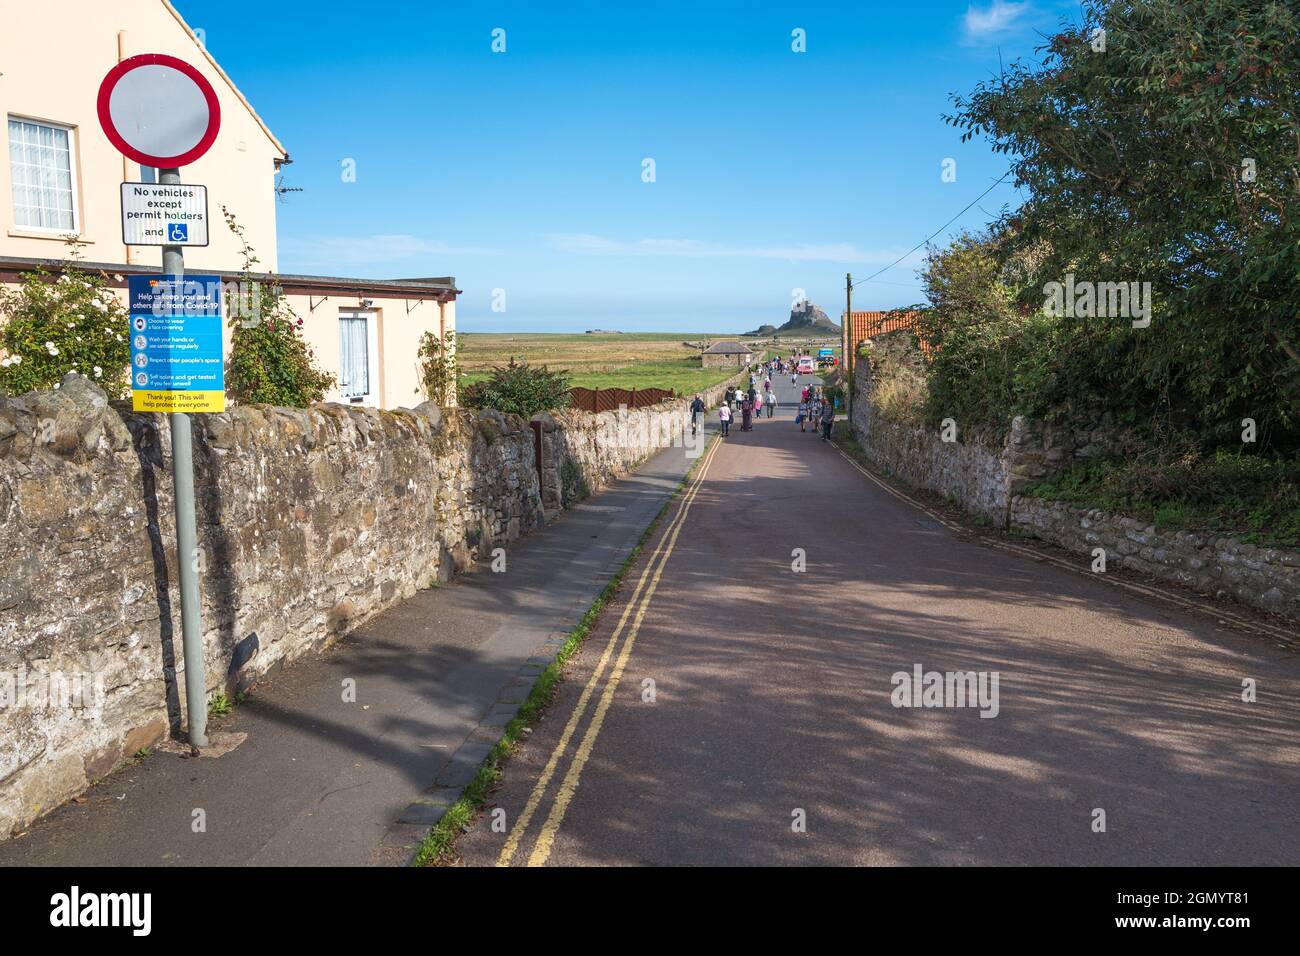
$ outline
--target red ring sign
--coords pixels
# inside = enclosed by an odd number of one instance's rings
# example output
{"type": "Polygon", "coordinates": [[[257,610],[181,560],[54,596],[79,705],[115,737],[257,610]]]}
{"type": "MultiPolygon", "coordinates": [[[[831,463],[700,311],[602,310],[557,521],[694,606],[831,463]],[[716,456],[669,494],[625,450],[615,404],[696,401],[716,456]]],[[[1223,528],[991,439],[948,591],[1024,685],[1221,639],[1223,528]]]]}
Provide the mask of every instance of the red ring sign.
{"type": "Polygon", "coordinates": [[[161,54],[143,54],[121,61],[107,75],[100,86],[97,103],[99,120],[106,135],[119,152],[140,164],[165,169],[189,165],[206,153],[215,140],[220,126],[220,109],[215,90],[205,77],[192,65],[175,57],[161,54]]]}

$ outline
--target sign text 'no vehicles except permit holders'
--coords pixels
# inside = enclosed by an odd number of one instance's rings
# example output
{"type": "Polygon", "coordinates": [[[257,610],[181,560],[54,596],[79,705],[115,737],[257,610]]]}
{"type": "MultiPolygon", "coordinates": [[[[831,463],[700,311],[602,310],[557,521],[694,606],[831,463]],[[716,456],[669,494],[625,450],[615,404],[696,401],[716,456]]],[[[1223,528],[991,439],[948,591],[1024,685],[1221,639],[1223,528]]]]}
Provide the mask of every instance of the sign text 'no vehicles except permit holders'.
{"type": "Polygon", "coordinates": [[[219,275],[169,276],[129,276],[129,304],[131,335],[131,370],[133,410],[151,412],[222,412],[225,405],[221,304],[222,284],[219,275]]]}
{"type": "Polygon", "coordinates": [[[198,185],[125,182],[121,184],[122,232],[124,244],[142,246],[208,246],[208,230],[207,187],[198,185]]]}

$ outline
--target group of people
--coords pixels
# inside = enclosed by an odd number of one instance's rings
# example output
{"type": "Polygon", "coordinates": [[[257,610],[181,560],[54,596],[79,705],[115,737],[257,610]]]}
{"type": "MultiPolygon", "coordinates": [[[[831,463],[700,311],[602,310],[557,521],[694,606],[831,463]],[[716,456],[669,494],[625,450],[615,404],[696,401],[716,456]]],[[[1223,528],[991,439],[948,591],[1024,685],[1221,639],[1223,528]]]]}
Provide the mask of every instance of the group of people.
{"type": "Polygon", "coordinates": [[[768,419],[773,416],[776,405],[776,398],[769,378],[760,389],[757,372],[751,372],[750,385],[747,391],[730,385],[724,394],[723,402],[719,408],[719,418],[723,437],[728,436],[731,423],[738,413],[741,420],[741,431],[752,431],[754,417],[761,417],[765,407],[768,419]]]}
{"type": "MultiPolygon", "coordinates": [[[[755,417],[762,417],[765,407],[769,418],[773,417],[777,403],[770,375],[782,373],[786,365],[778,358],[756,366],[751,370],[748,390],[730,385],[726,390],[718,410],[722,437],[728,436],[732,422],[739,416],[741,431],[751,431],[755,417]],[[759,372],[767,373],[760,387],[759,372]]],[[[829,440],[834,423],[835,403],[820,390],[806,385],[802,391],[795,421],[803,433],[811,423],[814,432],[820,432],[824,440],[829,440]]],[[[707,407],[698,394],[690,405],[692,434],[696,432],[707,407]]]]}
{"type": "Polygon", "coordinates": [[[835,410],[835,402],[819,390],[806,385],[802,391],[795,420],[802,432],[806,431],[806,425],[812,424],[814,433],[821,431],[822,439],[829,441],[833,427],[835,410]]]}

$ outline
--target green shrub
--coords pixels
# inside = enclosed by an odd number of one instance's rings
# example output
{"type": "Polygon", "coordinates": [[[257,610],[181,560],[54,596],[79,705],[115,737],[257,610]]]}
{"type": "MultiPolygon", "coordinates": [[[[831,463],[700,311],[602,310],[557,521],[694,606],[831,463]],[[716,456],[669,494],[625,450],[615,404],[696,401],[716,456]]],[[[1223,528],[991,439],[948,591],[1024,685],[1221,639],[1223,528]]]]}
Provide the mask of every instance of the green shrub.
{"type": "Polygon", "coordinates": [[[541,411],[566,407],[570,404],[570,382],[567,372],[549,370],[545,365],[537,367],[524,362],[516,362],[512,356],[507,365],[494,367],[487,379],[465,386],[460,397],[462,406],[473,408],[493,408],[503,412],[517,414],[527,419],[541,411]]]}
{"type": "Polygon", "coordinates": [[[112,398],[124,397],[128,389],[130,356],[128,311],[108,287],[106,274],[87,272],[78,267],[79,244],[70,241],[70,258],[62,274],[56,277],[42,270],[24,274],[20,285],[15,290],[0,289],[0,393],[16,395],[35,390],[52,390],[68,372],[75,371],[94,381],[112,398]]]}
{"type": "Polygon", "coordinates": [[[1034,497],[1059,500],[1150,521],[1161,531],[1189,530],[1231,536],[1251,543],[1292,547],[1300,546],[1300,461],[1220,449],[1212,454],[1201,454],[1194,439],[1181,435],[1152,437],[1144,445],[1134,446],[1126,457],[1080,463],[1060,475],[1032,487],[1025,492],[1034,497]]]}

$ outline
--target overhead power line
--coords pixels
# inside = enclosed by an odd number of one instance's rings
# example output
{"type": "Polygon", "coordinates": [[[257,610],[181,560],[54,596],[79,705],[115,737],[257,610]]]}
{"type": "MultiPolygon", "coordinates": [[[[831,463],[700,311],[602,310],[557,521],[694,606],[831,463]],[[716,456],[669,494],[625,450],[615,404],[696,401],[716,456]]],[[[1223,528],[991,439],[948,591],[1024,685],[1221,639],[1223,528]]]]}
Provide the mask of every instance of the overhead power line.
{"type": "Polygon", "coordinates": [[[966,206],[931,234],[896,260],[868,277],[853,281],[853,287],[871,281],[885,272],[893,268],[909,256],[926,245],[934,238],[978,203],[995,188],[1004,182],[1010,174],[1010,170],[966,206]]]}

